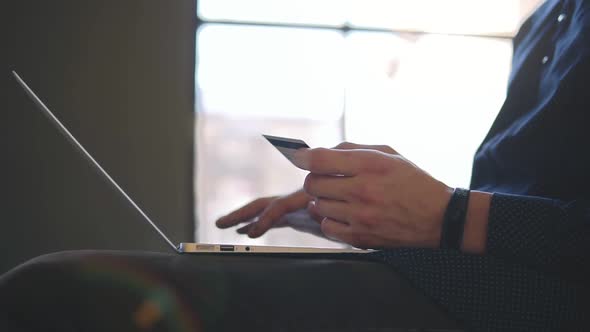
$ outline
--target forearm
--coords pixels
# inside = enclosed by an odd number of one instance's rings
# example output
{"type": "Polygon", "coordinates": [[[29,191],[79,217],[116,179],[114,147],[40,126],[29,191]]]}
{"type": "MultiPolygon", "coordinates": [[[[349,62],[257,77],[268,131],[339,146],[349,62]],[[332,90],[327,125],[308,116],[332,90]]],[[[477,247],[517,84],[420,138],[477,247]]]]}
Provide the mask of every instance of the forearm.
{"type": "Polygon", "coordinates": [[[552,273],[556,273],[568,279],[582,280],[590,276],[590,206],[590,202],[584,201],[565,202],[557,200],[538,197],[506,194],[494,194],[472,191],[469,202],[465,224],[462,250],[467,253],[489,255],[512,261],[552,273]]]}

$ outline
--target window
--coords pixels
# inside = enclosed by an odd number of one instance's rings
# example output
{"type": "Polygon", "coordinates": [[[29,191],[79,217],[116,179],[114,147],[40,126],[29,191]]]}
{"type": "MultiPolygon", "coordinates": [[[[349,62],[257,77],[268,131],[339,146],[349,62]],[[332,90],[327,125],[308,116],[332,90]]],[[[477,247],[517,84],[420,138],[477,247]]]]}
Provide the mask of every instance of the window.
{"type": "Polygon", "coordinates": [[[452,186],[468,186],[473,154],[486,133],[503,101],[511,60],[511,41],[521,21],[539,4],[539,0],[293,0],[200,0],[198,4],[196,129],[196,239],[201,242],[285,245],[339,246],[331,242],[288,230],[274,230],[262,238],[253,240],[231,231],[215,229],[214,220],[256,197],[289,193],[301,187],[305,173],[295,168],[261,137],[262,133],[303,139],[313,146],[332,146],[344,140],[369,144],[388,144],[439,179],[452,186]]]}

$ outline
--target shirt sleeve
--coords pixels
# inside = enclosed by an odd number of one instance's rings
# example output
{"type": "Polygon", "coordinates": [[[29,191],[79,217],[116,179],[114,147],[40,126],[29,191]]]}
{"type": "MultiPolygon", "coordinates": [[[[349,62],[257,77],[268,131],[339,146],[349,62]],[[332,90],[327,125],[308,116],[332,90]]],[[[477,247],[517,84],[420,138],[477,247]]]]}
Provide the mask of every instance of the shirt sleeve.
{"type": "Polygon", "coordinates": [[[590,277],[590,202],[580,200],[568,202],[537,197],[495,193],[493,196],[490,208],[488,228],[487,254],[497,256],[539,269],[550,273],[554,273],[573,281],[587,281],[590,277]]]}

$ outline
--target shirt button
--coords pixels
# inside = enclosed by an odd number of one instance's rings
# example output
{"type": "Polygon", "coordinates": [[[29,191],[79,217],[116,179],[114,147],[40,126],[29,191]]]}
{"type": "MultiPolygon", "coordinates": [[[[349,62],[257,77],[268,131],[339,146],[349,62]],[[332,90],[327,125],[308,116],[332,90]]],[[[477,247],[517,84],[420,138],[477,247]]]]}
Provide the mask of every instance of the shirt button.
{"type": "Polygon", "coordinates": [[[567,18],[567,14],[561,13],[563,14],[560,14],[557,18],[557,22],[561,23],[563,21],[567,18]]]}
{"type": "Polygon", "coordinates": [[[548,56],[544,56],[541,61],[542,64],[546,64],[549,60],[549,57],[548,56]]]}

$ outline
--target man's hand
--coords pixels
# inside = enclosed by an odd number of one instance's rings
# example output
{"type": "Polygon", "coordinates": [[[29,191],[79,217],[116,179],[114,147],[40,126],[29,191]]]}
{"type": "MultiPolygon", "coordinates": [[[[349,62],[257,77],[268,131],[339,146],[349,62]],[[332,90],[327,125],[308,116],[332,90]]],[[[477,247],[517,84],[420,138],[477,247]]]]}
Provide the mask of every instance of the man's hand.
{"type": "Polygon", "coordinates": [[[322,220],[321,229],[326,236],[361,248],[417,247],[439,247],[442,222],[445,210],[452,194],[452,189],[435,179],[390,148],[381,147],[381,151],[365,149],[356,149],[354,144],[346,143],[350,149],[302,149],[295,152],[297,166],[310,172],[304,183],[304,191],[314,199],[309,208],[312,213],[326,217],[322,220]]]}
{"type": "MultiPolygon", "coordinates": [[[[307,225],[302,221],[303,213],[297,213],[295,222],[290,222],[290,218],[285,218],[289,214],[303,209],[307,209],[309,223],[320,223],[324,217],[315,213],[312,207],[313,203],[313,197],[301,190],[284,196],[263,197],[255,200],[217,220],[216,225],[220,228],[227,228],[241,224],[247,223],[236,231],[254,238],[262,235],[271,228],[284,227],[291,227],[297,230],[323,236],[322,232],[315,232],[319,227],[311,224],[307,225]]],[[[361,145],[345,142],[336,146],[335,149],[371,149],[388,153],[396,153],[390,147],[373,145],[361,145]]]]}
{"type": "MultiPolygon", "coordinates": [[[[300,190],[291,194],[283,196],[264,197],[255,200],[217,220],[216,225],[220,228],[227,228],[244,223],[248,223],[237,230],[237,232],[243,234],[247,234],[251,237],[259,237],[272,227],[281,227],[290,226],[285,217],[289,214],[299,210],[306,209],[312,198],[302,190],[300,190]]],[[[310,214],[309,217],[309,222],[318,223],[324,218],[310,214]]],[[[299,227],[301,231],[306,231],[304,223],[298,222],[294,228],[299,227]]],[[[309,225],[308,229],[314,229],[313,225],[309,225]]]]}

